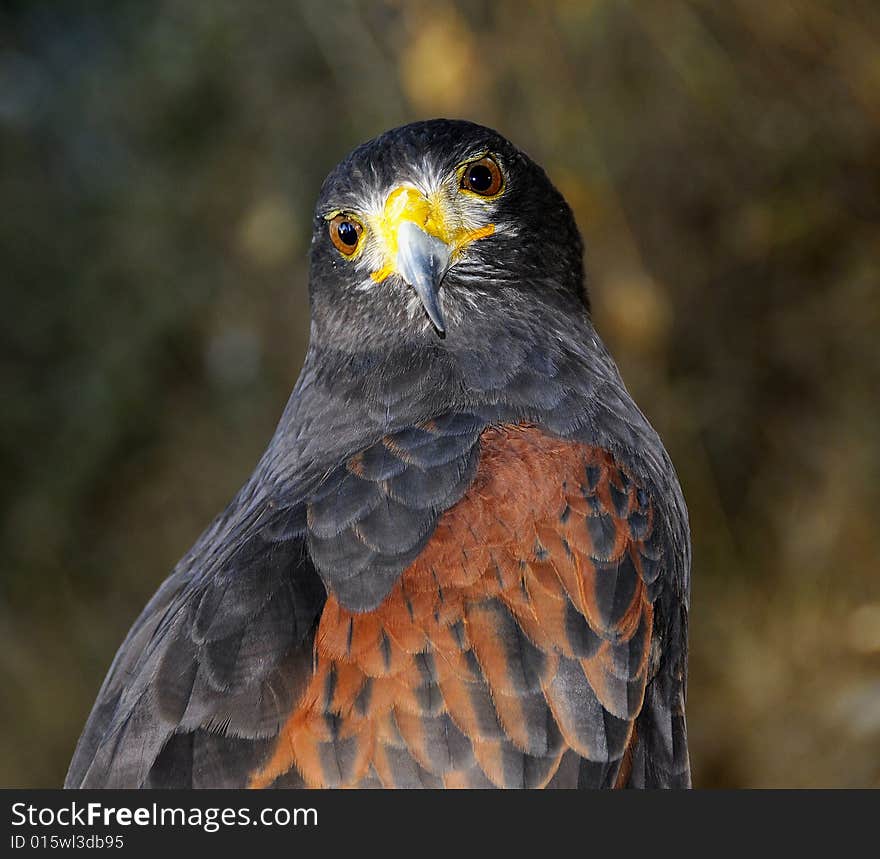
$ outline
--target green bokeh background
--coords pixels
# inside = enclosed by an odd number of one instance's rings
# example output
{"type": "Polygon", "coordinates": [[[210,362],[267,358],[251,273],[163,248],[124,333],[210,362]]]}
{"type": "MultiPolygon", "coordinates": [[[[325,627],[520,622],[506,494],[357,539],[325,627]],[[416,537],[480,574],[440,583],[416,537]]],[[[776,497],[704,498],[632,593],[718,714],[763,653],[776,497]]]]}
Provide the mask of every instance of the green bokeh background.
{"type": "Polygon", "coordinates": [[[311,209],[323,176],[355,144],[402,122],[439,115],[466,117],[496,127],[540,161],[571,202],[585,237],[595,319],[636,398],[666,439],[690,504],[695,548],[689,715],[696,786],[880,786],[880,583],[877,578],[880,476],[880,3],[808,0],[521,2],[66,2],[5,2],[0,13],[0,189],[2,566],[0,575],[0,786],[60,785],[79,732],[116,647],[149,595],[249,473],[266,444],[298,373],[309,334],[305,262],[311,209]]]}

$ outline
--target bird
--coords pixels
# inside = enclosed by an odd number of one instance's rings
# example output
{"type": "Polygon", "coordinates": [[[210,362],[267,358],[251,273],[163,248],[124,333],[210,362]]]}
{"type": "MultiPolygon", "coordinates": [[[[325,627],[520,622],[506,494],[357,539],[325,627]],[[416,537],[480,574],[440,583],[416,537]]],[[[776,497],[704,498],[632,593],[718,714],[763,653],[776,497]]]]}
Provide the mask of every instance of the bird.
{"type": "Polygon", "coordinates": [[[498,132],[464,120],[434,119],[401,126],[357,147],[328,175],[319,192],[309,253],[310,340],[303,367],[271,440],[250,478],[172,571],[139,616],[115,656],[75,750],[64,785],[69,788],[687,788],[691,783],[685,711],[691,548],[687,509],[674,467],[656,431],[633,401],[594,326],[585,278],[584,247],[572,210],[541,167],[498,132]]]}

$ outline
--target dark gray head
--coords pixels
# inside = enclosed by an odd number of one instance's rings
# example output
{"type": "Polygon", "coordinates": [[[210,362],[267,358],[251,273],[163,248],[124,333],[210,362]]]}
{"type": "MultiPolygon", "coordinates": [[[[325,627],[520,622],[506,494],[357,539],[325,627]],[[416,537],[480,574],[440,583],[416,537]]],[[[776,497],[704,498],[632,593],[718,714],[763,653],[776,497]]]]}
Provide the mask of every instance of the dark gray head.
{"type": "Polygon", "coordinates": [[[521,325],[555,327],[554,320],[573,314],[583,319],[589,310],[583,285],[582,242],[569,206],[539,166],[495,131],[468,122],[439,119],[411,124],[388,132],[356,148],[326,179],[317,204],[311,252],[310,289],[314,333],[324,346],[348,352],[428,346],[452,351],[505,334],[521,325]]]}

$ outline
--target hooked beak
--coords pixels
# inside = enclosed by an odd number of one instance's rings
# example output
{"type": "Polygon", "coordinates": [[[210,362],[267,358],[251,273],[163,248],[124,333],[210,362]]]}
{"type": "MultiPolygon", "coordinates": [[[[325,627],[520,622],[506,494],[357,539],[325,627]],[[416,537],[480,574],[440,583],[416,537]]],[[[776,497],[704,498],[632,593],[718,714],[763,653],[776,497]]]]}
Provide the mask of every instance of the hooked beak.
{"type": "Polygon", "coordinates": [[[447,210],[449,205],[440,194],[424,194],[411,186],[400,186],[389,194],[382,213],[374,223],[386,250],[384,265],[370,275],[377,284],[396,273],[415,290],[428,317],[441,337],[446,334],[446,321],[443,313],[439,292],[444,276],[466,247],[473,242],[493,234],[495,227],[491,223],[475,229],[460,226],[447,210]]]}
{"type": "Polygon", "coordinates": [[[445,335],[446,325],[439,298],[440,284],[450,265],[451,259],[451,249],[443,240],[426,232],[412,221],[404,220],[399,224],[397,240],[397,270],[401,277],[416,291],[427,314],[440,335],[445,335]]]}

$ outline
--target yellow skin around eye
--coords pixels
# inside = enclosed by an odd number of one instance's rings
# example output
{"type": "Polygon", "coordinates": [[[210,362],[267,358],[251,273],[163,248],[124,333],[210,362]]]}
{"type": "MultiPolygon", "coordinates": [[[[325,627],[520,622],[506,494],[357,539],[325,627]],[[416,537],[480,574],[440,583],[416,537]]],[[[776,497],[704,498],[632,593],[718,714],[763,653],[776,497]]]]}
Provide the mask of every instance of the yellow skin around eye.
{"type": "Polygon", "coordinates": [[[381,282],[396,271],[396,261],[398,249],[397,235],[400,224],[406,220],[413,222],[427,233],[440,239],[451,248],[454,260],[469,243],[493,234],[496,225],[490,224],[477,229],[468,229],[451,223],[446,210],[448,205],[441,192],[434,192],[426,196],[413,187],[402,186],[397,188],[388,195],[382,214],[370,220],[371,229],[379,238],[385,250],[384,264],[370,275],[375,282],[381,282]]]}

